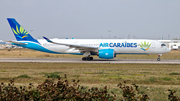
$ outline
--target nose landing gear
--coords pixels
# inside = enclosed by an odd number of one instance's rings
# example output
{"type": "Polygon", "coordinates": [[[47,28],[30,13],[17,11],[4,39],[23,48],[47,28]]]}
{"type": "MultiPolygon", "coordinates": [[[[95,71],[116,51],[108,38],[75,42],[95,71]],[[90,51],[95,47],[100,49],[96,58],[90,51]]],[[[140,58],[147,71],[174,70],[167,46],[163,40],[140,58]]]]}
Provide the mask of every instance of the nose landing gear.
{"type": "Polygon", "coordinates": [[[161,54],[159,54],[157,60],[158,61],[162,60],[160,58],[161,55],[162,57],[162,54],[161,54]]]}

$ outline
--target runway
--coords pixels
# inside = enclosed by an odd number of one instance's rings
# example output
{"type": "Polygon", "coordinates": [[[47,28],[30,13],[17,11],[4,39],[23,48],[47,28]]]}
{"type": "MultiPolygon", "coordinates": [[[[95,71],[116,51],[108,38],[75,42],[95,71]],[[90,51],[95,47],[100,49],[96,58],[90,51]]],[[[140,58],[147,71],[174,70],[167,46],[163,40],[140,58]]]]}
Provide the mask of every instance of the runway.
{"type": "Polygon", "coordinates": [[[127,63],[139,63],[144,64],[142,63],[147,64],[180,64],[180,60],[164,60],[158,61],[155,59],[114,59],[110,60],[102,59],[95,59],[92,61],[83,61],[80,59],[67,59],[61,58],[51,59],[47,59],[43,58],[45,59],[35,58],[0,58],[0,62],[42,62],[57,63],[118,63],[116,64],[120,63],[118,64],[127,63]]]}

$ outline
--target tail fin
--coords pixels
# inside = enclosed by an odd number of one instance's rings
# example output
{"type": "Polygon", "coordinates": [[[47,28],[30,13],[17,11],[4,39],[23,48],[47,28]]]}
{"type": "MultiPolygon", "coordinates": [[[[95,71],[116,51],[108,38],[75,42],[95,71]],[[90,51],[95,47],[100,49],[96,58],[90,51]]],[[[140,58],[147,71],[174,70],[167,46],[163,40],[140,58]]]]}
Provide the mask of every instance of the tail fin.
{"type": "Polygon", "coordinates": [[[14,34],[18,42],[19,41],[32,41],[38,43],[40,43],[30,35],[14,18],[7,18],[7,19],[14,34]]]}

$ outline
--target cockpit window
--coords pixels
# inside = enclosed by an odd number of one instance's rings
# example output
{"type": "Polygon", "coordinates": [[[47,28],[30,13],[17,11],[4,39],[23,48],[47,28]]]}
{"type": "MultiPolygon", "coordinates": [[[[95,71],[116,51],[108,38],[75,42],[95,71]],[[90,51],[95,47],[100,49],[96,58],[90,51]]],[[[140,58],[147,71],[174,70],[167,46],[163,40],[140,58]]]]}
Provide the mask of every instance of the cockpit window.
{"type": "Polygon", "coordinates": [[[161,46],[167,46],[165,44],[161,44],[161,46]]]}

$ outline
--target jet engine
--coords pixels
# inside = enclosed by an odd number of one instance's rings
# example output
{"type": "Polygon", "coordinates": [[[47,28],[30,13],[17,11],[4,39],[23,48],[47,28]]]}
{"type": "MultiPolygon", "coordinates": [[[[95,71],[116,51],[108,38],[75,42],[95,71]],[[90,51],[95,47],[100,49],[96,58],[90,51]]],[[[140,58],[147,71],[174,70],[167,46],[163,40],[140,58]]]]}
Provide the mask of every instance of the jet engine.
{"type": "Polygon", "coordinates": [[[114,50],[115,49],[100,49],[98,53],[99,58],[108,59],[114,59],[112,58],[116,57],[114,50]]]}

